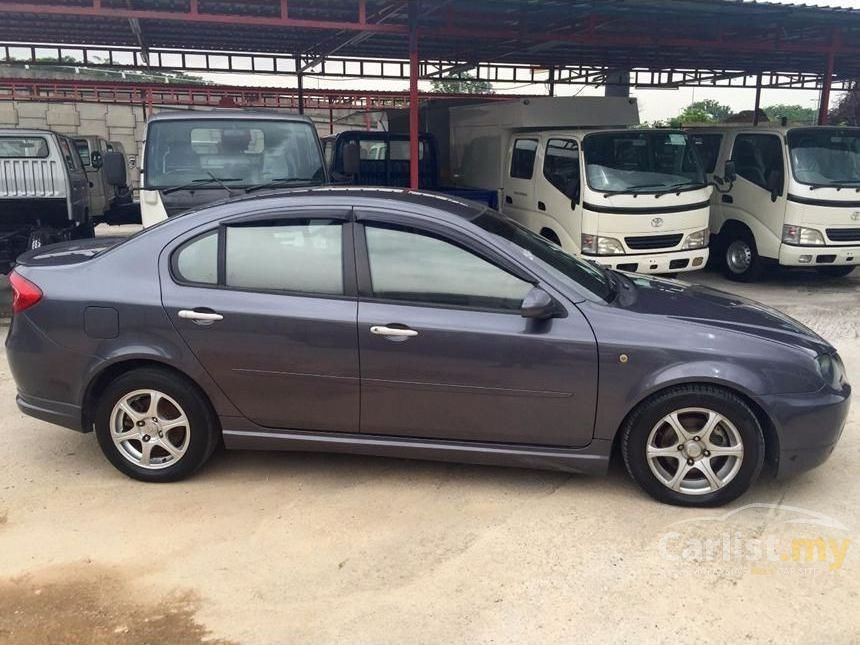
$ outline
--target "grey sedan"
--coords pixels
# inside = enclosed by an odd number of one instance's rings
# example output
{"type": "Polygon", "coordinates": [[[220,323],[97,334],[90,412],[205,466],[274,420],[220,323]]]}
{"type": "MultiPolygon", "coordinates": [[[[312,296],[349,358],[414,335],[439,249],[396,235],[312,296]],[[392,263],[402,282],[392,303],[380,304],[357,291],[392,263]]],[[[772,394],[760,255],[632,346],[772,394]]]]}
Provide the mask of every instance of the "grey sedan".
{"type": "Polygon", "coordinates": [[[217,447],[345,452],[602,473],[617,452],[640,487],[660,501],[691,506],[726,504],[749,488],[765,466],[782,477],[823,463],[835,446],[848,413],[850,392],[837,351],[819,336],[783,314],[739,297],[678,282],[615,272],[581,261],[490,209],[442,196],[401,190],[326,188],[253,195],[175,217],[123,241],[100,239],[49,246],[24,255],[12,275],[14,314],[6,345],[22,411],[32,416],[83,432],[94,431],[105,456],[123,473],[146,482],[183,479],[201,467],[217,447]]]}

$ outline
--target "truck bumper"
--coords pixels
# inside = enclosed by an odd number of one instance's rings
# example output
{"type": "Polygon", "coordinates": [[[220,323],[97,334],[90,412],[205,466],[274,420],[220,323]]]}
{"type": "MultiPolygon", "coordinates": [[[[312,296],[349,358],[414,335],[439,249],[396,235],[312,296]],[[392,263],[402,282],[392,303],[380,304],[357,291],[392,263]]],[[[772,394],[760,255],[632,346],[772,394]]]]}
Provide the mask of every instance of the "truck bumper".
{"type": "Polygon", "coordinates": [[[694,250],[662,253],[627,255],[601,256],[586,256],[604,266],[614,269],[645,274],[656,274],[677,273],[702,269],[707,263],[709,252],[708,247],[694,250]]]}
{"type": "Polygon", "coordinates": [[[793,266],[831,266],[860,265],[860,245],[848,246],[795,246],[781,243],[778,260],[780,265],[793,266]]]}

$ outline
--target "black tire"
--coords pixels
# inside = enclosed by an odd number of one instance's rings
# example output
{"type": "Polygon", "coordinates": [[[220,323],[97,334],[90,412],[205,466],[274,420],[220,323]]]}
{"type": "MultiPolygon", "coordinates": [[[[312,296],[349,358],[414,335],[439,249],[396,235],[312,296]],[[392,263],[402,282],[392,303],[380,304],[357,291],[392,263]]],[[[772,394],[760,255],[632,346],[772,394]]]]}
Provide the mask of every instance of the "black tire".
{"type": "Polygon", "coordinates": [[[27,246],[27,250],[35,250],[52,243],[55,241],[55,232],[51,229],[45,228],[42,228],[31,231],[29,235],[27,246]]]}
{"type": "Polygon", "coordinates": [[[757,247],[753,236],[749,231],[740,229],[731,232],[726,235],[726,239],[721,242],[721,262],[724,275],[730,280],[740,282],[754,282],[760,279],[764,271],[764,264],[757,251],[757,247]]]}
{"type": "Polygon", "coordinates": [[[839,278],[847,276],[853,272],[856,267],[852,265],[842,265],[840,266],[819,266],[815,268],[817,272],[824,276],[834,278],[839,278]]]}
{"type": "MultiPolygon", "coordinates": [[[[172,482],[188,477],[200,468],[209,458],[220,443],[221,432],[217,419],[206,398],[193,383],[167,370],[156,368],[140,368],[121,375],[107,386],[96,403],[95,422],[95,432],[102,451],[111,464],[129,477],[148,482],[172,482]],[[111,418],[114,408],[123,398],[138,390],[153,390],[166,395],[177,404],[188,420],[187,426],[178,428],[179,433],[187,431],[190,435],[184,453],[170,464],[152,469],[137,464],[124,455],[112,438],[111,418]]],[[[139,439],[122,443],[141,452],[142,443],[139,439]]],[[[160,441],[156,439],[152,452],[167,456],[167,452],[156,444],[160,441]]],[[[176,431],[171,431],[172,442],[176,444],[176,431]]],[[[184,443],[184,433],[179,440],[184,443]]]]}
{"type": "Polygon", "coordinates": [[[91,222],[87,222],[89,223],[80,224],[73,229],[72,235],[73,239],[87,239],[95,237],[94,224],[91,222]]]}
{"type": "MultiPolygon", "coordinates": [[[[763,466],[765,451],[764,435],[755,415],[740,397],[728,390],[708,385],[683,385],[658,394],[642,403],[628,418],[622,428],[621,452],[628,472],[644,491],[660,502],[686,507],[708,507],[724,505],[742,495],[756,480],[763,466]],[[743,450],[739,468],[722,487],[697,493],[674,490],[657,477],[645,455],[651,434],[664,418],[673,412],[690,408],[706,409],[724,416],[737,431],[743,450]]],[[[704,471],[695,466],[698,461],[687,462],[684,458],[662,458],[670,475],[678,472],[669,469],[690,464],[691,485],[705,484],[704,471]]],[[[731,472],[735,457],[705,457],[698,458],[714,467],[712,472],[719,472],[724,465],[731,472]]],[[[682,415],[681,420],[698,415],[693,412],[682,415]]],[[[714,450],[713,446],[699,442],[699,446],[709,446],[714,450]]],[[[718,426],[718,431],[723,432],[722,426],[718,426]]]]}

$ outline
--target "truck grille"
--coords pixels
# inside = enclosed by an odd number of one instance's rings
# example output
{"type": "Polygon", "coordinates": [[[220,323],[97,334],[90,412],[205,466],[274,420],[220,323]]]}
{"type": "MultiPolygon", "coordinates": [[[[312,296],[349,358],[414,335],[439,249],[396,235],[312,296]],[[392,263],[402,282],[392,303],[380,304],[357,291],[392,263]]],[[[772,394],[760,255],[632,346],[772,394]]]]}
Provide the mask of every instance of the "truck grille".
{"type": "Polygon", "coordinates": [[[674,247],[679,244],[682,238],[682,234],[668,234],[666,235],[628,237],[625,238],[625,242],[630,249],[637,250],[648,250],[670,248],[674,247]]]}
{"type": "Polygon", "coordinates": [[[847,242],[860,241],[860,228],[848,228],[832,229],[828,228],[826,232],[829,239],[836,242],[847,242]]]}

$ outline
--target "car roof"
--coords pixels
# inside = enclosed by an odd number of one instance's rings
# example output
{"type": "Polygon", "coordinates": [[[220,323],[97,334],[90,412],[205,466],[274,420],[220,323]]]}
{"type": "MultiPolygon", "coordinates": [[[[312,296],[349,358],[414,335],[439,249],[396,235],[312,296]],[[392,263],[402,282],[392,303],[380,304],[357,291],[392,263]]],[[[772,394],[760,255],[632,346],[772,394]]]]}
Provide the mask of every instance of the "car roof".
{"type": "Polygon", "coordinates": [[[156,113],[148,119],[149,124],[157,121],[203,119],[222,119],[289,121],[313,124],[312,120],[307,116],[289,113],[259,110],[248,110],[237,108],[221,108],[208,110],[164,110],[156,113]]]}

